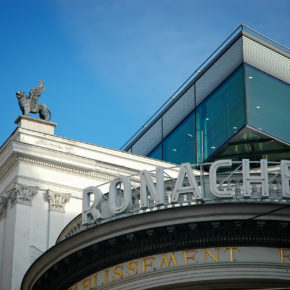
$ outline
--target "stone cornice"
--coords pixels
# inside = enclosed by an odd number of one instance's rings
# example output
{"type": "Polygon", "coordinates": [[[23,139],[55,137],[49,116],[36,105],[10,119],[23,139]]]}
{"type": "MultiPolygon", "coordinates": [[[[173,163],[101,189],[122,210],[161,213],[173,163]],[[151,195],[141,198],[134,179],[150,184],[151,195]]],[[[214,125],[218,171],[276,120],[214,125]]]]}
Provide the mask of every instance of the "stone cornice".
{"type": "Polygon", "coordinates": [[[1,180],[10,170],[17,162],[18,160],[18,156],[15,154],[11,154],[13,155],[10,155],[9,159],[7,159],[5,164],[1,167],[0,168],[0,182],[1,180]]]}
{"type": "MultiPolygon", "coordinates": [[[[86,157],[90,159],[97,160],[109,164],[108,160],[116,159],[118,163],[115,162],[114,164],[121,167],[124,165],[124,161],[134,163],[135,165],[142,164],[142,169],[147,166],[152,166],[154,167],[159,166],[163,166],[168,167],[172,164],[170,163],[145,157],[118,150],[99,146],[70,139],[62,137],[49,135],[24,129],[18,128],[19,135],[20,136],[14,139],[27,144],[38,146],[64,153],[68,153],[73,155],[77,155],[80,157],[86,157]]],[[[127,168],[134,168],[134,166],[131,166],[127,168]]]]}
{"type": "Polygon", "coordinates": [[[18,142],[14,142],[15,149],[19,154],[24,156],[28,156],[32,159],[41,160],[54,164],[60,165],[64,167],[74,168],[78,168],[84,171],[97,171],[102,172],[107,171],[111,177],[121,173],[126,175],[139,172],[138,170],[127,167],[124,164],[120,165],[113,163],[106,162],[91,158],[79,155],[66,152],[63,152],[48,148],[44,148],[40,146],[32,145],[18,142]],[[26,147],[29,147],[27,155],[26,147]],[[23,147],[20,149],[16,148],[19,146],[23,147]],[[32,152],[31,148],[35,149],[32,152]]]}
{"type": "MultiPolygon", "coordinates": [[[[81,168],[70,166],[66,164],[62,164],[57,162],[53,162],[39,158],[32,157],[23,155],[18,155],[15,153],[10,157],[2,168],[0,168],[0,181],[16,163],[22,161],[28,163],[30,163],[44,167],[54,168],[54,169],[71,173],[78,175],[82,175],[94,178],[95,179],[100,179],[105,181],[109,181],[113,178],[119,173],[115,168],[114,172],[110,172],[102,173],[105,172],[100,169],[98,170],[92,170],[81,168]]],[[[130,173],[132,174],[132,170],[130,173]]]]}
{"type": "Polygon", "coordinates": [[[110,175],[101,173],[96,171],[97,170],[87,170],[71,166],[66,166],[62,164],[55,162],[51,162],[46,160],[42,160],[37,158],[32,158],[28,156],[19,156],[18,159],[20,161],[31,163],[42,166],[47,168],[48,167],[53,168],[57,170],[63,171],[71,173],[78,175],[82,175],[86,176],[100,179],[105,180],[110,180],[115,176],[112,174],[110,175]]]}
{"type": "Polygon", "coordinates": [[[13,141],[13,150],[14,154],[21,156],[23,161],[28,161],[51,167],[54,167],[63,170],[67,170],[79,174],[86,175],[90,175],[94,177],[97,177],[96,173],[99,172],[100,179],[107,179],[103,176],[108,176],[108,180],[117,175],[122,174],[126,175],[136,173],[139,171],[128,167],[117,165],[113,163],[105,162],[90,158],[73,154],[58,151],[51,149],[23,143],[15,141],[13,141]]]}
{"type": "Polygon", "coordinates": [[[138,173],[142,169],[153,170],[157,166],[161,166],[170,167],[170,163],[155,160],[121,151],[102,147],[51,135],[32,131],[26,129],[18,128],[10,137],[0,149],[0,180],[19,162],[24,162],[34,164],[42,167],[51,168],[80,176],[85,176],[89,178],[96,179],[96,183],[109,181],[118,175],[130,175],[138,173]]]}

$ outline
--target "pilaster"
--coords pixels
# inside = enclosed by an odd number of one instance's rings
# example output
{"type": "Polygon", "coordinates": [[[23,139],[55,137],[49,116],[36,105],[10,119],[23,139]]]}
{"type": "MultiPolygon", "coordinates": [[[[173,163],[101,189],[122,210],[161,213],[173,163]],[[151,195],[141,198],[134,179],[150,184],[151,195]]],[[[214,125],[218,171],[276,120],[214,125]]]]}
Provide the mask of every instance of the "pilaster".
{"type": "Polygon", "coordinates": [[[48,221],[49,226],[48,227],[48,242],[47,246],[48,248],[54,245],[59,234],[65,225],[65,207],[66,203],[68,203],[70,199],[70,194],[63,193],[51,191],[52,190],[47,190],[47,199],[49,204],[48,221]]]}

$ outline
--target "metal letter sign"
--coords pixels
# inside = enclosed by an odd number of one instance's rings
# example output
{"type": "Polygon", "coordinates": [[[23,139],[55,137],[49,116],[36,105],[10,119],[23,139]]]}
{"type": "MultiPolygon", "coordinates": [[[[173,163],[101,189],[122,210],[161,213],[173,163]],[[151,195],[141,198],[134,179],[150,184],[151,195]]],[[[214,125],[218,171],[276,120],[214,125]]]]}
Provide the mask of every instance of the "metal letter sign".
{"type": "MultiPolygon", "coordinates": [[[[154,182],[152,177],[148,171],[144,170],[140,171],[140,188],[134,189],[134,207],[132,201],[132,189],[130,177],[122,176],[116,177],[110,183],[109,190],[105,199],[99,187],[89,187],[83,190],[83,198],[82,221],[84,225],[114,216],[122,214],[137,214],[145,212],[149,208],[157,210],[160,205],[166,208],[176,203],[189,205],[193,205],[201,202],[205,203],[223,199],[227,200],[232,199],[239,200],[244,199],[256,201],[263,199],[267,202],[282,202],[282,199],[290,199],[290,161],[286,160],[282,160],[280,164],[276,162],[267,162],[267,160],[260,160],[260,164],[255,161],[251,161],[245,159],[240,162],[232,162],[232,160],[220,160],[212,163],[209,169],[209,173],[192,169],[192,165],[185,163],[175,167],[179,169],[177,179],[165,177],[165,170],[172,170],[172,167],[168,168],[156,167],[156,181],[154,182]],[[275,166],[268,172],[268,163],[275,166]],[[255,164],[255,168],[251,170],[250,164],[255,164]],[[269,190],[269,183],[271,187],[271,193],[269,190]],[[172,191],[167,188],[174,188],[172,191]],[[180,199],[180,195],[185,196],[180,199]],[[165,181],[167,186],[165,190],[165,181]],[[150,199],[153,203],[147,201],[150,199]]],[[[195,166],[202,166],[199,163],[195,166]]]]}
{"type": "Polygon", "coordinates": [[[149,192],[154,201],[157,205],[162,204],[164,204],[164,194],[165,196],[164,187],[164,168],[162,167],[157,167],[156,170],[156,187],[148,171],[143,169],[140,173],[140,191],[141,207],[145,209],[148,205],[148,192],[149,192]]]}

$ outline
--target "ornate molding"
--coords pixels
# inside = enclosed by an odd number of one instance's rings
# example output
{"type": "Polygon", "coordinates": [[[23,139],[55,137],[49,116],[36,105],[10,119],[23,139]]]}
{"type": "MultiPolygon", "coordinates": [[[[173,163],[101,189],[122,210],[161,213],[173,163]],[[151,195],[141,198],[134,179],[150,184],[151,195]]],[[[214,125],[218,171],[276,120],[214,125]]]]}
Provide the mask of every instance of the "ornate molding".
{"type": "Polygon", "coordinates": [[[24,156],[19,156],[17,160],[22,161],[30,163],[39,165],[47,168],[48,167],[58,170],[78,175],[80,175],[107,180],[109,181],[116,176],[116,174],[104,173],[98,172],[97,170],[93,170],[87,169],[88,170],[75,168],[71,166],[67,166],[60,164],[46,161],[35,158],[32,158],[24,156]]]}
{"type": "Polygon", "coordinates": [[[8,202],[8,198],[5,196],[1,196],[0,199],[0,220],[4,217],[6,216],[7,206],[8,202]]]}
{"type": "Polygon", "coordinates": [[[49,204],[49,210],[54,211],[61,212],[65,212],[65,205],[68,201],[69,202],[71,195],[69,194],[53,192],[54,191],[47,190],[47,197],[49,204]]]}
{"type": "Polygon", "coordinates": [[[31,206],[32,204],[32,200],[33,196],[37,194],[38,190],[38,187],[34,187],[21,184],[17,182],[14,182],[12,188],[7,191],[7,194],[9,198],[11,201],[11,207],[12,207],[17,203],[31,206]]]}
{"type": "MultiPolygon", "coordinates": [[[[48,167],[71,174],[74,174],[84,176],[91,178],[98,179],[105,181],[110,181],[118,175],[123,174],[128,174],[130,175],[134,173],[138,173],[139,171],[135,169],[131,170],[125,167],[117,166],[117,168],[112,165],[97,161],[98,164],[95,169],[78,168],[55,162],[50,162],[46,160],[42,160],[39,158],[34,158],[29,156],[25,156],[20,154],[15,154],[1,167],[0,174],[0,181],[17,162],[24,162],[48,168],[48,167]]],[[[135,182],[136,186],[140,186],[138,182],[135,182]]]]}

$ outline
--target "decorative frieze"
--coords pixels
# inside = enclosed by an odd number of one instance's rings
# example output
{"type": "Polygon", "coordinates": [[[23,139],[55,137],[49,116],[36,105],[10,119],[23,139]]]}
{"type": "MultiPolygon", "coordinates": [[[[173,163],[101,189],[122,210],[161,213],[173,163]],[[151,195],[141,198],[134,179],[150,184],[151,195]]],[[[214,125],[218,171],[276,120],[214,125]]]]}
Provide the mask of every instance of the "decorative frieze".
{"type": "Polygon", "coordinates": [[[38,190],[38,187],[34,187],[25,185],[15,182],[14,181],[12,188],[7,191],[7,195],[11,201],[11,207],[12,207],[17,203],[31,206],[32,204],[32,200],[33,196],[37,194],[38,190]]]}
{"type": "Polygon", "coordinates": [[[65,212],[65,205],[68,201],[69,202],[71,195],[69,194],[54,192],[50,190],[47,190],[47,196],[49,204],[49,210],[54,211],[61,212],[65,212]]]}
{"type": "Polygon", "coordinates": [[[99,171],[95,170],[91,170],[79,169],[71,167],[68,167],[60,163],[50,162],[45,161],[40,159],[32,158],[25,156],[19,156],[19,161],[22,161],[43,166],[47,168],[48,167],[58,170],[78,175],[82,175],[90,177],[97,178],[103,180],[110,180],[115,176],[114,172],[105,173],[101,172],[102,170],[103,172],[103,168],[98,169],[101,170],[99,171]]]}

